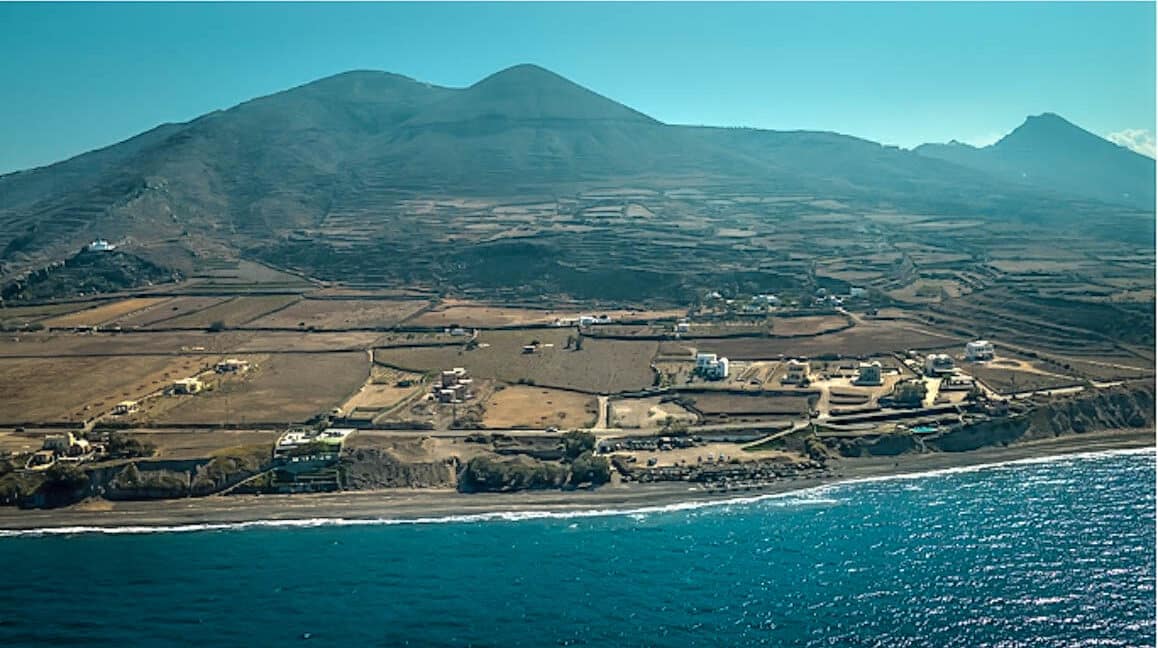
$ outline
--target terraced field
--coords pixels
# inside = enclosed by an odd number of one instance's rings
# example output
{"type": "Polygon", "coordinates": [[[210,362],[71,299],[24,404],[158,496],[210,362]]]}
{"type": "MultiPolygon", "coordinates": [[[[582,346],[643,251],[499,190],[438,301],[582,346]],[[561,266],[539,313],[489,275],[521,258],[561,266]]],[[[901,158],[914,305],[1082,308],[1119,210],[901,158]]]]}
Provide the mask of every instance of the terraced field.
{"type": "Polygon", "coordinates": [[[394,326],[428,305],[426,301],[410,300],[333,299],[303,299],[277,311],[250,321],[245,326],[257,328],[295,328],[340,329],[385,327],[394,326]]]}
{"type": "Polygon", "coordinates": [[[566,338],[573,333],[567,330],[546,329],[529,331],[485,331],[480,335],[478,349],[468,350],[461,346],[449,347],[394,349],[375,349],[374,360],[393,366],[419,371],[436,371],[459,366],[467,368],[476,378],[495,379],[510,383],[529,382],[536,385],[566,388],[595,393],[612,393],[646,388],[654,384],[650,363],[658,348],[657,342],[587,339],[580,350],[566,349],[566,338]],[[540,341],[540,350],[535,353],[523,353],[523,346],[540,341]]]}
{"type": "Polygon", "coordinates": [[[108,323],[115,323],[121,318],[155,307],[169,300],[165,298],[131,298],[103,304],[95,307],[71,313],[45,320],[42,324],[51,328],[66,328],[86,326],[96,326],[108,323]]]}
{"type": "Polygon", "coordinates": [[[217,322],[221,322],[227,327],[238,327],[253,321],[262,316],[292,304],[301,298],[295,295],[275,295],[273,296],[251,296],[235,297],[208,308],[166,321],[166,326],[176,328],[206,328],[217,322]]]}

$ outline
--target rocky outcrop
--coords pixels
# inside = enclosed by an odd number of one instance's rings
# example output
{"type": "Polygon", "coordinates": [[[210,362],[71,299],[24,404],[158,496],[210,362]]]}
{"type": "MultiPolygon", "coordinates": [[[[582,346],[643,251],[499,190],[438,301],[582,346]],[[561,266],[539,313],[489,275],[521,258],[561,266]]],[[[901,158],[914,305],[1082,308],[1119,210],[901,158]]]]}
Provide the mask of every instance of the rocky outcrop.
{"type": "Polygon", "coordinates": [[[1040,403],[1028,415],[1030,423],[1029,437],[1038,438],[1111,429],[1152,427],[1155,422],[1155,393],[1153,384],[1139,383],[1083,393],[1077,397],[1040,403]]]}
{"type": "Polygon", "coordinates": [[[930,449],[947,452],[961,452],[975,450],[988,446],[1003,445],[1016,441],[1024,435],[1029,426],[1028,420],[1022,415],[994,419],[962,426],[931,437],[924,440],[924,445],[930,449]]]}
{"type": "Polygon", "coordinates": [[[455,482],[455,467],[452,462],[406,462],[400,460],[387,451],[379,448],[355,448],[346,450],[341,457],[341,469],[344,475],[343,486],[349,489],[372,489],[405,487],[416,488],[453,486],[455,482]]]}
{"type": "Polygon", "coordinates": [[[995,445],[1006,445],[1012,442],[1115,429],[1148,428],[1155,424],[1155,397],[1154,386],[1150,384],[1134,384],[1099,390],[1091,390],[1072,397],[1034,402],[1025,412],[1006,418],[997,418],[963,426],[925,440],[926,445],[933,449],[950,452],[968,451],[995,445]]]}
{"type": "Polygon", "coordinates": [[[842,439],[834,441],[834,448],[842,457],[877,456],[893,456],[913,452],[924,451],[924,446],[919,439],[907,431],[873,436],[864,436],[852,439],[842,439]]]}

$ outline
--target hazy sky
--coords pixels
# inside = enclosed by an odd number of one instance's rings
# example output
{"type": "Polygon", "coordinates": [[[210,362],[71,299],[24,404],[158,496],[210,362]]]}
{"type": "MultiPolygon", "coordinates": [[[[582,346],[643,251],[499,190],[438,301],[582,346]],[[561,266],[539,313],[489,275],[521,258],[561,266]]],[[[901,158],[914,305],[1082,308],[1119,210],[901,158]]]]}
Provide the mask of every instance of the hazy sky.
{"type": "Polygon", "coordinates": [[[991,143],[1031,114],[1053,111],[1101,135],[1152,143],[1155,124],[1155,3],[1115,4],[1000,4],[785,4],[400,4],[94,5],[0,4],[0,172],[44,164],[118,141],[163,122],[179,121],[348,69],[382,69],[441,85],[465,86],[503,67],[532,61],[665,122],[831,130],[906,147],[954,138],[978,144],[991,143]]]}

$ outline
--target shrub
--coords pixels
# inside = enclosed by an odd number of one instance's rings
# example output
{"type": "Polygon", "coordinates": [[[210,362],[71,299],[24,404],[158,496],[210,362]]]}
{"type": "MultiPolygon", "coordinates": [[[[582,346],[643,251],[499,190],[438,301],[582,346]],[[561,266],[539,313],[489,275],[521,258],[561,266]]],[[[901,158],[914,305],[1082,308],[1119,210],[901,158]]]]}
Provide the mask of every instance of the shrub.
{"type": "Polygon", "coordinates": [[[87,474],[76,464],[60,462],[58,461],[47,469],[42,488],[51,494],[73,496],[88,486],[90,480],[87,474]]]}
{"type": "Polygon", "coordinates": [[[106,449],[110,458],[127,458],[148,457],[153,455],[155,451],[155,445],[149,442],[143,442],[138,439],[119,432],[110,432],[106,444],[106,449]]]}
{"type": "Polygon", "coordinates": [[[208,331],[213,332],[220,332],[226,329],[226,323],[222,320],[214,320],[208,327],[208,331]]]}
{"type": "Polygon", "coordinates": [[[471,459],[464,468],[459,478],[459,490],[467,492],[494,492],[533,489],[556,488],[562,485],[568,478],[568,472],[563,466],[526,458],[503,461],[484,456],[480,456],[471,459]]]}
{"type": "Polygon", "coordinates": [[[587,483],[598,485],[606,483],[611,480],[611,465],[605,457],[593,455],[590,451],[577,456],[571,466],[570,483],[576,485],[587,483]]]}
{"type": "Polygon", "coordinates": [[[0,504],[5,505],[17,504],[22,499],[32,496],[41,486],[41,479],[39,474],[33,473],[17,473],[13,472],[0,477],[0,504]]]}
{"type": "Polygon", "coordinates": [[[579,430],[572,430],[563,434],[562,440],[564,456],[569,459],[575,459],[585,452],[589,452],[593,450],[595,446],[595,437],[592,433],[579,430]]]}

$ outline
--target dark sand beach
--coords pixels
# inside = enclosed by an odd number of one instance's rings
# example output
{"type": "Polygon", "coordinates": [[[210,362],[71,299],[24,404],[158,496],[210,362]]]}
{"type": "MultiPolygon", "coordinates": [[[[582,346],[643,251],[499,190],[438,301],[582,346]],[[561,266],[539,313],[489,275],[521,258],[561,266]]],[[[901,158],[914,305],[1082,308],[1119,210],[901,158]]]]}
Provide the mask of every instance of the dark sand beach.
{"type": "Polygon", "coordinates": [[[260,521],[274,523],[317,520],[414,520],[463,516],[632,510],[688,503],[692,504],[785,493],[852,480],[882,478],[1015,461],[1042,459],[1070,454],[1155,447],[1155,432],[1145,428],[1073,435],[958,453],[937,453],[846,459],[831,462],[831,476],[808,479],[789,479],[764,485],[761,489],[708,490],[685,482],[649,484],[610,485],[595,490],[557,491],[531,491],[496,494],[463,494],[448,490],[426,489],[399,489],[311,495],[220,496],[144,502],[114,502],[95,500],[57,510],[28,510],[6,509],[0,511],[0,530],[69,529],[80,531],[91,528],[162,527],[197,528],[201,525],[218,525],[260,521]]]}

